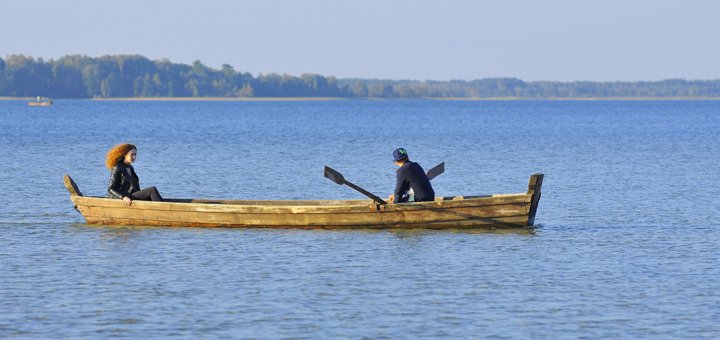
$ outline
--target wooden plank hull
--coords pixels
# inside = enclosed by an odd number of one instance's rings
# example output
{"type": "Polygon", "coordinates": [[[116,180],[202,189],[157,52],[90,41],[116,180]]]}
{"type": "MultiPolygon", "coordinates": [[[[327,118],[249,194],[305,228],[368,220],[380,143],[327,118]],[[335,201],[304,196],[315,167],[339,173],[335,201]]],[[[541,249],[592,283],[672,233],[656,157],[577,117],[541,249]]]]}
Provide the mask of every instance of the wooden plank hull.
{"type": "Polygon", "coordinates": [[[379,205],[371,200],[293,201],[258,201],[171,199],[163,202],[133,201],[132,206],[126,207],[121,200],[97,197],[82,196],[73,181],[67,177],[66,186],[71,193],[71,199],[88,224],[105,225],[247,228],[315,228],[332,229],[377,228],[411,228],[444,229],[524,227],[531,226],[539,199],[539,190],[526,193],[471,197],[439,198],[432,202],[411,203],[390,205],[379,205]]]}

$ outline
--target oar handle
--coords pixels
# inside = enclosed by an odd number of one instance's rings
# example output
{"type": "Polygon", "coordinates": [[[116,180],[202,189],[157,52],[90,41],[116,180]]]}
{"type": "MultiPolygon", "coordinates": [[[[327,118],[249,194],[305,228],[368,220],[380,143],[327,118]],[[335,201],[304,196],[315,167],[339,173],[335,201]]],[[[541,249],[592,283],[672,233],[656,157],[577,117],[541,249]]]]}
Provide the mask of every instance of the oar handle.
{"type": "Polygon", "coordinates": [[[375,195],[352,183],[346,180],[345,179],[344,184],[362,193],[373,200],[377,203],[383,205],[389,204],[387,202],[375,195]]]}

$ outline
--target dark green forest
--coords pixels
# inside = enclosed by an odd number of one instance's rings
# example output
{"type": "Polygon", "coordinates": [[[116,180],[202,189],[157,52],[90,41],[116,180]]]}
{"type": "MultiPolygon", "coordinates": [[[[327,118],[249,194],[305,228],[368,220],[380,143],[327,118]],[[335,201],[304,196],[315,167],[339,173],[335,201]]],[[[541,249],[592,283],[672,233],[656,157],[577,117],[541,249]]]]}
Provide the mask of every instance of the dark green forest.
{"type": "Polygon", "coordinates": [[[4,59],[0,58],[0,96],[11,97],[94,98],[159,97],[321,97],[392,98],[483,98],[510,97],[535,99],[552,98],[598,98],[645,97],[720,98],[720,80],[695,80],[673,79],[658,81],[616,82],[593,82],[585,81],[571,82],[537,81],[527,82],[514,78],[491,78],[475,80],[429,81],[361,79],[343,79],[315,74],[305,74],[298,76],[271,73],[254,76],[250,73],[238,71],[226,64],[219,69],[211,68],[196,60],[192,65],[173,63],[167,60],[151,60],[141,55],[120,55],[96,57],[72,55],[53,60],[45,60],[22,55],[11,55],[4,59]]]}

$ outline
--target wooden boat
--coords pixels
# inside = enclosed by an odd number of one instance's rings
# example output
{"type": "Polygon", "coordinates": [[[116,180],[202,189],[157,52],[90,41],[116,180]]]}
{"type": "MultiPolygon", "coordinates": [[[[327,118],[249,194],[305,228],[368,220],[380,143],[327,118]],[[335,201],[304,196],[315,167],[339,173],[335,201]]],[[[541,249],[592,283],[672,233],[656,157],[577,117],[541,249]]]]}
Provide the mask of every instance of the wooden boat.
{"type": "Polygon", "coordinates": [[[50,99],[40,97],[36,97],[38,98],[34,101],[32,101],[28,102],[28,106],[51,106],[53,103],[54,102],[50,99]]]}
{"type": "Polygon", "coordinates": [[[64,182],[76,209],[83,215],[87,223],[93,225],[171,226],[184,227],[272,228],[322,228],[329,229],[378,228],[408,228],[443,229],[528,227],[533,225],[540,197],[543,174],[535,174],[530,177],[528,189],[526,193],[476,196],[437,197],[435,201],[383,205],[371,200],[228,200],[190,199],[168,199],[162,202],[141,201],[135,200],[130,207],[126,207],[122,200],[99,197],[84,196],[71,178],[65,174],[64,182]]]}

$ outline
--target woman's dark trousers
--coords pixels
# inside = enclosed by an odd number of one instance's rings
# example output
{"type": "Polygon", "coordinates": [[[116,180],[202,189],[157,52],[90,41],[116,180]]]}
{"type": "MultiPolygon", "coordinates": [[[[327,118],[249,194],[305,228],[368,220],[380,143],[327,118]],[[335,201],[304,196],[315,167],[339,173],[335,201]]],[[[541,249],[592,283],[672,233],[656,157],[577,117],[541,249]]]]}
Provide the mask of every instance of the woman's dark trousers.
{"type": "Polygon", "coordinates": [[[135,200],[154,201],[164,201],[157,189],[153,186],[154,187],[149,187],[135,192],[130,195],[131,199],[135,200]]]}

